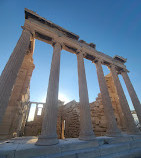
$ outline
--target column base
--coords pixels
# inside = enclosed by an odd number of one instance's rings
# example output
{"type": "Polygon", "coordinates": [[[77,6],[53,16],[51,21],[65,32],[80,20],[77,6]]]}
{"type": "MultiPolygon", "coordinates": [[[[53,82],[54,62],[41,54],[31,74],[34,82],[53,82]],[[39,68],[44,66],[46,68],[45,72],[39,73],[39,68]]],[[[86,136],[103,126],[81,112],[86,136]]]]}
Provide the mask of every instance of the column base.
{"type": "Polygon", "coordinates": [[[122,133],[120,132],[108,132],[107,131],[106,136],[111,137],[121,137],[122,135],[122,133]]]}
{"type": "Polygon", "coordinates": [[[88,141],[96,139],[95,135],[93,134],[95,133],[90,133],[92,134],[87,135],[89,134],[83,135],[85,134],[81,135],[80,133],[79,137],[79,140],[84,140],[88,141]]]}
{"type": "Polygon", "coordinates": [[[47,146],[54,145],[59,143],[59,140],[56,138],[52,138],[44,136],[39,136],[39,137],[36,143],[35,144],[35,145],[42,146],[47,146]]]}
{"type": "Polygon", "coordinates": [[[113,137],[117,137],[122,136],[122,134],[120,130],[118,129],[120,128],[114,128],[113,130],[109,128],[108,128],[106,132],[106,136],[113,137]]]}
{"type": "Polygon", "coordinates": [[[132,135],[141,135],[141,133],[139,129],[135,126],[136,127],[128,128],[127,131],[125,131],[127,134],[132,135]]]}
{"type": "Polygon", "coordinates": [[[141,135],[141,132],[137,131],[133,132],[127,132],[129,131],[125,132],[129,135],[141,135]]]}

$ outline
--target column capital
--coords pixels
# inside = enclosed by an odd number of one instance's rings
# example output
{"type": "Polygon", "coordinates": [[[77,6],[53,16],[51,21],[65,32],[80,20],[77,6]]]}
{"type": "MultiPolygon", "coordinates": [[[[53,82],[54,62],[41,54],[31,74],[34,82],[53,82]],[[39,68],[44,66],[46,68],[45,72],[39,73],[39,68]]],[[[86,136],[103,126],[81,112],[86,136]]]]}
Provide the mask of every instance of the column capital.
{"type": "Polygon", "coordinates": [[[79,54],[83,51],[81,50],[77,50],[76,53],[77,56],[79,54]]]}
{"type": "Polygon", "coordinates": [[[95,64],[97,63],[101,63],[102,65],[104,61],[102,61],[104,60],[97,57],[95,57],[95,59],[91,62],[95,64]]]}
{"type": "Polygon", "coordinates": [[[111,73],[111,71],[113,71],[117,73],[118,76],[120,74],[118,68],[117,70],[117,66],[112,63],[111,64],[107,66],[111,73]]]}
{"type": "Polygon", "coordinates": [[[84,58],[86,56],[86,52],[85,52],[82,50],[77,50],[76,55],[82,54],[84,58]]]}
{"type": "Polygon", "coordinates": [[[118,74],[117,66],[115,64],[111,63],[112,64],[108,65],[108,68],[109,70],[114,69],[117,73],[118,74]]]}
{"type": "Polygon", "coordinates": [[[22,31],[29,34],[32,36],[33,36],[33,32],[24,26],[22,26],[20,27],[24,30],[22,31]]]}
{"type": "Polygon", "coordinates": [[[113,68],[111,67],[117,68],[115,67],[117,66],[112,63],[111,62],[108,66],[108,68],[113,68]]]}
{"type": "Polygon", "coordinates": [[[131,72],[126,69],[122,69],[117,72],[120,74],[124,73],[128,73],[131,72]]]}
{"type": "Polygon", "coordinates": [[[61,47],[61,51],[63,47],[63,44],[62,43],[57,41],[53,41],[52,46],[55,47],[61,47]]]}

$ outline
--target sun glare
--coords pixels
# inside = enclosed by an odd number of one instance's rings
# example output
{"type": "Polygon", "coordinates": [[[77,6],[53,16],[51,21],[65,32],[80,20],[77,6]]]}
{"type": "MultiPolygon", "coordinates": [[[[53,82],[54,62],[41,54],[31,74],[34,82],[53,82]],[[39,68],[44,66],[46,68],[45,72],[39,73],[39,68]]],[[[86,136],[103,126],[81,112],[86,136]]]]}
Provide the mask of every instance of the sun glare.
{"type": "Polygon", "coordinates": [[[64,102],[64,104],[68,103],[70,100],[69,99],[65,94],[59,93],[59,95],[58,99],[64,102]]]}
{"type": "MultiPolygon", "coordinates": [[[[33,121],[34,119],[35,112],[36,108],[36,104],[32,104],[30,110],[29,114],[28,121],[33,121]]],[[[65,95],[61,93],[59,93],[59,97],[58,98],[59,100],[64,102],[64,104],[68,103],[70,101],[68,97],[65,95]]],[[[41,102],[45,103],[46,97],[45,95],[41,100],[41,102]]],[[[40,114],[40,111],[39,112],[40,114]]]]}
{"type": "MultiPolygon", "coordinates": [[[[65,94],[61,93],[59,93],[58,99],[64,102],[64,104],[68,103],[70,100],[65,94]]],[[[46,101],[46,96],[44,96],[41,100],[41,102],[45,103],[46,101]]]]}

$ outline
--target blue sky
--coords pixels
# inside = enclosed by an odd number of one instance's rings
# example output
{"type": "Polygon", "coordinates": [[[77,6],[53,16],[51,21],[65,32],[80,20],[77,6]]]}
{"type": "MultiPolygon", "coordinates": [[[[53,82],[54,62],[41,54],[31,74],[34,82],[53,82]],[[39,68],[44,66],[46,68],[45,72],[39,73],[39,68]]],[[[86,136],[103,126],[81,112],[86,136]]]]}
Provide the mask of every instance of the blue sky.
{"type": "MultiPolygon", "coordinates": [[[[140,100],[141,100],[141,62],[141,0],[89,0],[85,1],[79,0],[50,0],[52,1],[44,0],[12,0],[0,0],[0,15],[1,19],[0,32],[1,37],[0,40],[0,73],[1,73],[20,36],[22,31],[21,26],[24,25],[24,8],[27,8],[37,12],[41,16],[63,27],[68,30],[77,34],[84,40],[89,43],[92,42],[96,44],[96,49],[105,53],[106,54],[111,56],[118,55],[128,59],[126,64],[127,68],[130,72],[129,76],[137,93],[140,100]]],[[[47,90],[52,54],[53,50],[51,46],[46,43],[36,40],[34,55],[34,59],[35,69],[31,81],[31,101],[41,101],[45,100],[47,90]]],[[[60,96],[66,100],[79,100],[78,87],[77,64],[76,56],[63,50],[61,54],[60,84],[59,89],[60,96]]],[[[85,65],[88,88],[89,98],[90,102],[94,101],[99,91],[95,65],[85,59],[85,65]]],[[[131,109],[133,109],[131,101],[121,76],[120,79],[130,105],[131,109]]],[[[103,67],[105,74],[109,73],[106,67],[103,67]]]]}

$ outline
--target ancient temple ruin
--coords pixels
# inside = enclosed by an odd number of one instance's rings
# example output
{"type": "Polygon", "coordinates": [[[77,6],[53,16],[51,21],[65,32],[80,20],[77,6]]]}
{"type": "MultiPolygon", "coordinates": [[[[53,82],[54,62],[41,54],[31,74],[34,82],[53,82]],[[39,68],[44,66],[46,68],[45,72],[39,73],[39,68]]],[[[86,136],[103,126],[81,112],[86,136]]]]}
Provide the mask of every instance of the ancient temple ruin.
{"type": "MultiPolygon", "coordinates": [[[[140,123],[141,123],[141,105],[134,89],[128,75],[128,71],[125,65],[126,61],[123,57],[117,56],[111,57],[101,52],[96,50],[96,45],[92,43],[88,44],[83,40],[79,40],[79,36],[47,20],[31,10],[25,9],[25,22],[22,28],[23,30],[21,36],[2,73],[0,77],[0,138],[3,139],[11,138],[17,136],[39,136],[33,144],[37,145],[31,147],[35,152],[31,153],[25,149],[26,155],[39,156],[40,152],[36,152],[42,149],[37,146],[52,146],[52,148],[47,148],[46,152],[53,150],[59,154],[65,153],[69,155],[70,154],[69,150],[70,148],[75,158],[76,153],[82,157],[81,152],[75,150],[85,149],[93,147],[94,153],[104,147],[104,144],[109,144],[113,141],[118,143],[125,142],[129,150],[136,152],[134,150],[135,143],[139,154],[141,154],[141,150],[137,148],[141,147],[141,134],[139,130],[136,126],[127,101],[126,97],[119,79],[118,75],[122,75],[140,123]],[[43,104],[43,113],[39,116],[37,116],[37,112],[40,107],[38,105],[41,103],[34,103],[37,104],[34,122],[31,123],[27,122],[31,103],[30,100],[30,80],[34,69],[33,56],[35,42],[35,38],[53,46],[53,54],[50,72],[46,103],[43,104]],[[73,101],[65,105],[60,101],[58,101],[59,74],[60,70],[60,57],[62,49],[74,54],[77,56],[79,91],[79,103],[73,101]],[[99,85],[100,89],[100,93],[95,102],[89,103],[86,77],[85,73],[84,58],[91,61],[96,68],[99,85]],[[66,138],[79,138],[77,139],[68,139],[69,148],[63,149],[65,147],[59,143],[59,139],[63,139],[66,138]],[[104,76],[102,65],[106,65],[110,71],[110,75],[104,76]],[[54,144],[58,144],[56,151],[54,148],[54,144]],[[100,137],[100,139],[96,136],[108,136],[106,137],[100,137]],[[80,143],[84,144],[82,146],[78,145],[80,143]],[[127,145],[131,143],[130,147],[127,145]]],[[[107,155],[111,153],[110,145],[107,155]]],[[[1,149],[0,155],[5,153],[1,149]]],[[[98,151],[99,156],[100,158],[102,153],[98,151]]],[[[62,144],[66,141],[61,140],[62,144]]],[[[90,150],[86,152],[89,154],[90,150]]]]}
{"type": "MultiPolygon", "coordinates": [[[[79,103],[74,100],[64,105],[64,103],[60,101],[59,100],[58,107],[57,127],[57,134],[59,139],[70,138],[77,138],[79,137],[80,127],[80,107],[79,103]]],[[[107,128],[107,124],[106,119],[104,113],[104,109],[102,101],[101,94],[98,94],[98,95],[95,102],[90,103],[90,107],[92,124],[93,129],[96,136],[102,136],[106,135],[107,128]]],[[[117,124],[120,130],[124,132],[126,132],[122,110],[121,110],[118,98],[114,84],[111,74],[110,74],[105,77],[109,93],[111,99],[115,117],[116,119],[117,124]]],[[[36,107],[34,118],[32,121],[28,121],[26,122],[23,135],[26,136],[37,136],[41,133],[41,129],[43,117],[43,109],[44,105],[39,107],[38,105],[40,105],[43,103],[37,103],[33,102],[33,104],[38,104],[36,107]],[[42,113],[38,114],[38,113],[42,108],[42,113]]]]}

